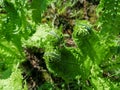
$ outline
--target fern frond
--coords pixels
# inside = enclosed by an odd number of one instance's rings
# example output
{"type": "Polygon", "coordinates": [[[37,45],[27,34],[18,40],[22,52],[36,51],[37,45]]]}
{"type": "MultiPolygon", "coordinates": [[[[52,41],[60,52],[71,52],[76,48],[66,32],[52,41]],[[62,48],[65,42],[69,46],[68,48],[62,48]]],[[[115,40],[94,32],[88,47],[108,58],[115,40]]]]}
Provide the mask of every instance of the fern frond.
{"type": "Polygon", "coordinates": [[[18,69],[13,69],[14,65],[15,66],[23,60],[25,60],[23,49],[22,47],[25,39],[28,39],[29,36],[35,32],[36,28],[37,25],[35,25],[34,20],[37,24],[38,21],[38,17],[41,16],[43,9],[42,7],[45,7],[44,5],[46,4],[46,0],[40,0],[41,2],[34,0],[32,2],[32,6],[31,4],[27,4],[28,1],[26,0],[3,0],[2,3],[2,9],[4,9],[6,13],[5,14],[4,16],[0,17],[0,53],[0,89],[3,90],[10,90],[8,89],[15,90],[26,90],[28,89],[23,89],[22,84],[22,79],[21,71],[16,67],[14,67],[18,69]],[[28,8],[30,7],[35,10],[32,14],[33,16],[33,20],[31,20],[31,16],[29,15],[29,11],[32,10],[28,8]],[[41,7],[37,6],[37,9],[36,6],[34,4],[40,5],[41,7]],[[36,13],[38,9],[38,11],[41,11],[37,13],[36,13]],[[37,20],[36,18],[37,16],[37,20]],[[45,3],[42,3],[43,2],[45,3]]]}
{"type": "Polygon", "coordinates": [[[3,41],[5,42],[1,42],[0,45],[0,63],[1,67],[0,72],[0,78],[8,78],[11,73],[12,73],[11,70],[13,66],[13,65],[17,64],[17,63],[22,61],[24,57],[23,58],[19,52],[19,50],[14,46],[15,45],[11,43],[11,44],[6,41],[7,42],[3,41]]]}
{"type": "Polygon", "coordinates": [[[16,65],[13,70],[12,68],[13,73],[12,71],[12,73],[8,79],[0,79],[0,89],[3,90],[7,90],[11,89],[12,90],[27,90],[27,86],[25,85],[24,84],[24,88],[22,84],[23,84],[22,78],[23,80],[21,73],[21,69],[20,71],[16,65]]]}
{"type": "Polygon", "coordinates": [[[110,35],[109,39],[110,38],[113,37],[113,36],[118,34],[120,31],[119,32],[120,20],[117,18],[120,18],[120,14],[119,16],[120,12],[120,5],[118,4],[120,4],[119,0],[114,1],[112,0],[107,1],[103,0],[101,0],[100,5],[98,6],[102,6],[102,7],[104,10],[102,12],[100,19],[99,19],[102,24],[101,27],[102,27],[101,34],[102,35],[107,36],[105,35],[110,35]]]}
{"type": "Polygon", "coordinates": [[[53,47],[51,51],[51,49],[47,49],[47,50],[44,55],[45,60],[48,70],[56,75],[62,77],[65,81],[66,79],[66,82],[74,79],[78,77],[76,76],[80,76],[81,77],[83,73],[82,66],[83,68],[82,64],[84,63],[84,60],[80,58],[83,56],[79,53],[81,53],[78,48],[71,48],[63,47],[60,49],[61,48],[55,49],[53,47]]]}
{"type": "Polygon", "coordinates": [[[88,22],[76,21],[76,26],[75,24],[73,35],[73,39],[78,47],[86,58],[88,55],[91,59],[91,60],[95,61],[93,60],[98,59],[98,57],[96,53],[97,53],[95,47],[96,44],[98,43],[99,39],[97,35],[98,34],[95,34],[91,28],[91,26],[88,22]],[[94,39],[94,44],[93,42],[94,39]]]}
{"type": "Polygon", "coordinates": [[[62,41],[62,36],[61,32],[60,32],[54,28],[51,28],[49,25],[45,24],[40,24],[42,25],[38,26],[36,31],[26,42],[25,40],[25,45],[30,46],[34,46],[44,48],[48,47],[47,48],[51,46],[59,46],[62,41]]]}

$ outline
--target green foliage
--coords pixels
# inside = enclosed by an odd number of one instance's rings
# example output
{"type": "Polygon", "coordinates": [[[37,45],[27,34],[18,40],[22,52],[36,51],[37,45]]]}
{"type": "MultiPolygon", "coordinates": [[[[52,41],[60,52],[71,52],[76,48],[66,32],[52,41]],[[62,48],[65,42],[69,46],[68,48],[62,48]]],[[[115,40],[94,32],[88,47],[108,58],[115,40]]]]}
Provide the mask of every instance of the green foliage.
{"type": "Polygon", "coordinates": [[[80,67],[81,63],[79,62],[81,62],[79,58],[80,57],[75,57],[80,55],[79,54],[78,52],[77,54],[77,50],[72,48],[63,48],[57,51],[56,50],[49,52],[51,51],[47,51],[45,54],[46,63],[49,70],[56,75],[61,76],[59,77],[63,77],[63,79],[67,80],[67,81],[72,79],[76,77],[78,74],[78,77],[81,73],[80,67]],[[68,56],[70,57],[65,57],[68,56]]]}
{"type": "MultiPolygon", "coordinates": [[[[8,89],[15,90],[27,90],[27,86],[26,85],[23,87],[22,88],[23,84],[22,86],[23,82],[22,79],[24,78],[21,76],[21,72],[16,65],[13,70],[11,71],[13,71],[11,75],[8,79],[0,79],[0,90],[10,90],[8,89]]],[[[25,82],[24,81],[24,83],[25,83],[25,82]]]]}
{"type": "Polygon", "coordinates": [[[46,83],[48,82],[45,83],[38,88],[38,90],[48,90],[49,87],[49,90],[53,90],[54,89],[51,83],[46,83]]]}
{"type": "MultiPolygon", "coordinates": [[[[38,13],[38,14],[32,13],[32,16],[30,15],[30,11],[31,12],[33,8],[37,10],[38,10],[38,8],[39,7],[34,7],[34,5],[32,4],[38,2],[34,0],[31,5],[27,0],[2,0],[0,3],[1,9],[6,13],[0,14],[0,90],[10,90],[8,89],[15,90],[28,90],[23,88],[22,82],[23,84],[22,79],[21,71],[17,68],[19,67],[14,67],[16,68],[14,71],[13,67],[17,65],[23,61],[24,59],[25,61],[25,57],[23,49],[23,41],[27,39],[34,33],[36,29],[37,23],[34,18],[32,21],[31,16],[38,17],[40,16],[42,12],[38,13]],[[31,9],[29,8],[30,6],[31,8],[31,9]],[[33,15],[34,14],[36,15],[33,15]]],[[[39,10],[43,11],[43,9],[47,6],[42,6],[41,8],[40,6],[39,10]]],[[[42,5],[46,3],[48,2],[44,0],[45,1],[40,0],[42,4],[42,5]]]]}
{"type": "MultiPolygon", "coordinates": [[[[26,58],[25,57],[22,47],[30,47],[35,46],[44,49],[44,57],[46,65],[48,70],[56,76],[61,77],[68,84],[74,80],[81,81],[79,83],[83,90],[93,89],[98,90],[118,90],[120,83],[120,65],[119,67],[120,61],[120,41],[118,36],[120,32],[119,29],[120,19],[119,21],[120,15],[120,2],[117,0],[101,0],[99,7],[100,8],[101,16],[99,20],[100,26],[100,31],[94,31],[91,25],[86,21],[76,20],[73,33],[72,38],[75,44],[75,47],[67,47],[65,44],[63,35],[61,31],[46,24],[39,25],[41,18],[41,14],[45,9],[47,2],[46,0],[32,0],[32,2],[28,2],[23,0],[3,0],[2,3],[2,9],[6,12],[5,15],[1,15],[0,26],[0,33],[2,34],[0,37],[0,85],[0,89],[5,90],[11,89],[12,90],[27,90],[26,87],[22,87],[22,79],[21,72],[17,65],[26,58]],[[105,73],[110,74],[105,77],[103,74],[105,73]],[[118,78],[114,80],[113,78],[118,78]]],[[[52,89],[52,85],[47,83],[43,85],[43,86],[39,88],[40,90],[47,86],[47,87],[52,89]]],[[[60,13],[64,12],[65,8],[59,12],[60,13]]]]}
{"type": "Polygon", "coordinates": [[[32,0],[31,6],[32,12],[32,17],[34,22],[35,20],[35,23],[39,23],[41,19],[41,14],[46,7],[46,0],[32,0]]]}
{"type": "Polygon", "coordinates": [[[120,24],[120,19],[119,21],[120,15],[120,4],[119,0],[114,0],[116,1],[112,0],[106,1],[105,0],[101,0],[99,7],[101,7],[102,11],[102,16],[100,17],[100,21],[102,24],[101,28],[102,27],[101,33],[103,34],[106,33],[105,35],[108,35],[106,36],[110,35],[109,39],[111,36],[111,38],[115,36],[113,35],[118,35],[119,31],[118,29],[120,24]],[[107,30],[107,34],[106,32],[107,30]]]}
{"type": "Polygon", "coordinates": [[[9,76],[9,74],[10,76],[12,72],[12,68],[14,64],[18,64],[17,63],[22,61],[23,60],[23,56],[22,58],[21,56],[18,49],[16,49],[18,48],[13,45],[15,44],[9,43],[4,41],[3,43],[1,40],[0,47],[0,68],[1,66],[0,71],[0,78],[8,78],[9,76]]]}
{"type": "Polygon", "coordinates": [[[97,90],[99,89],[104,90],[110,90],[117,89],[119,88],[119,84],[117,80],[112,80],[112,76],[120,78],[119,77],[119,69],[120,71],[119,62],[119,57],[120,59],[119,50],[119,36],[118,38],[119,32],[119,20],[117,19],[119,15],[119,11],[117,11],[118,13],[114,13],[116,11],[112,11],[111,10],[111,5],[115,7],[115,8],[119,8],[119,4],[117,7],[112,1],[107,1],[101,0],[101,4],[100,4],[104,10],[101,12],[102,14],[100,18],[99,23],[101,23],[101,29],[99,32],[92,29],[92,25],[90,25],[87,21],[83,21],[77,20],[76,21],[73,33],[73,39],[76,45],[75,47],[69,47],[65,46],[62,34],[56,30],[54,30],[48,26],[41,25],[38,31],[32,36],[30,40],[27,41],[32,42],[31,46],[37,45],[39,47],[44,47],[45,51],[44,57],[48,70],[55,75],[61,77],[68,83],[75,79],[79,79],[81,81],[81,85],[83,89],[93,89],[93,88],[97,90]],[[108,10],[108,14],[112,14],[113,13],[117,18],[115,18],[111,15],[109,17],[113,19],[109,19],[107,14],[106,13],[108,10]],[[110,73],[111,76],[105,77],[103,75],[105,72],[110,73]],[[41,34],[37,33],[41,31],[41,34]],[[115,24],[113,22],[114,20],[115,24]],[[108,5],[105,4],[107,3],[108,5]],[[88,82],[90,83],[85,83],[88,82]]]}
{"type": "Polygon", "coordinates": [[[45,49],[47,46],[47,48],[51,48],[55,46],[57,47],[62,41],[60,40],[62,40],[62,36],[61,32],[54,28],[53,28],[46,24],[41,24],[41,25],[37,27],[36,31],[26,42],[25,40],[25,45],[29,46],[33,46],[40,47],[45,49]]]}
{"type": "Polygon", "coordinates": [[[76,48],[66,48],[66,45],[64,48],[64,45],[63,36],[61,32],[55,29],[51,28],[47,24],[45,25],[40,25],[38,28],[38,29],[35,34],[34,33],[32,37],[30,37],[30,39],[25,43],[29,46],[35,46],[44,48],[45,52],[44,56],[47,67],[48,68],[50,72],[54,73],[54,74],[59,76],[63,76],[63,78],[67,80],[75,78],[76,76],[80,74],[81,71],[80,70],[79,54],[76,48]],[[68,55],[70,57],[65,57],[68,55]],[[67,66],[69,68],[64,68],[67,66]],[[57,65],[58,67],[55,66],[57,65]],[[42,33],[39,33],[40,32],[42,33]]]}
{"type": "Polygon", "coordinates": [[[76,26],[74,27],[73,38],[76,44],[81,51],[84,56],[85,57],[89,56],[92,60],[98,59],[97,55],[96,54],[95,48],[95,44],[99,42],[96,42],[99,40],[97,35],[95,34],[91,28],[90,24],[88,22],[76,21],[76,26]],[[94,39],[94,43],[92,42],[94,39]]]}

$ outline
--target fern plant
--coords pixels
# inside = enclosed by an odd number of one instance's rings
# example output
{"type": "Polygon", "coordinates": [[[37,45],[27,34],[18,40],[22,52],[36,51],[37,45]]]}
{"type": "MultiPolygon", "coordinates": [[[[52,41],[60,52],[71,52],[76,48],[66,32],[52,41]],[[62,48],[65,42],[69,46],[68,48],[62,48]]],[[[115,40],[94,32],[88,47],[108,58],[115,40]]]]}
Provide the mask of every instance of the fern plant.
{"type": "Polygon", "coordinates": [[[42,13],[46,6],[42,6],[43,4],[45,5],[47,5],[47,1],[45,0],[44,1],[40,0],[32,0],[32,2],[30,2],[26,0],[1,0],[0,3],[1,9],[6,13],[0,14],[0,43],[1,41],[0,46],[0,82],[1,84],[0,89],[4,90],[8,89],[17,90],[27,90],[23,87],[22,86],[22,79],[21,72],[18,67],[19,63],[21,63],[24,59],[25,61],[25,57],[23,49],[23,41],[27,39],[35,32],[36,28],[36,27],[40,22],[41,13],[42,13]],[[38,11],[40,10],[40,12],[38,13],[35,12],[38,11]],[[19,88],[16,86],[20,86],[19,88]],[[16,70],[13,69],[16,68],[16,70]],[[38,6],[40,5],[41,7],[38,6]],[[40,3],[44,3],[42,4],[40,3]]]}
{"type": "Polygon", "coordinates": [[[120,32],[119,29],[120,3],[118,0],[112,1],[114,0],[101,0],[99,7],[101,10],[102,8],[101,15],[99,22],[101,28],[99,32],[94,31],[91,26],[87,21],[83,21],[77,20],[75,25],[74,30],[72,37],[76,47],[68,47],[65,45],[64,36],[60,31],[55,28],[53,28],[46,24],[39,25],[40,17],[41,19],[41,14],[45,8],[47,0],[41,1],[43,0],[32,0],[32,2],[23,1],[19,0],[5,0],[1,3],[2,5],[2,9],[6,12],[4,15],[0,15],[1,16],[0,23],[0,33],[2,34],[0,37],[0,85],[0,89],[4,90],[8,89],[17,90],[15,89],[22,90],[20,89],[26,90],[26,86],[22,88],[22,78],[20,69],[18,67],[19,63],[25,59],[25,55],[24,55],[22,47],[27,46],[35,46],[43,48],[45,52],[44,55],[45,62],[48,70],[56,76],[61,77],[65,80],[67,84],[76,79],[81,82],[79,83],[83,90],[90,89],[100,90],[109,89],[114,90],[120,88],[119,77],[120,73],[119,72],[120,68],[119,63],[120,57],[119,53],[120,47],[119,38],[118,36],[120,32]],[[105,73],[109,74],[105,78],[105,73]],[[113,81],[113,77],[118,79],[113,81]],[[16,87],[20,85],[19,89],[16,87]]]}
{"type": "MultiPolygon", "coordinates": [[[[120,71],[119,62],[119,57],[120,59],[119,50],[120,45],[119,42],[119,36],[118,38],[119,32],[119,19],[118,21],[119,15],[119,1],[117,0],[115,1],[111,0],[109,1],[101,0],[99,7],[100,9],[102,6],[103,11],[101,11],[102,14],[100,18],[99,22],[101,26],[100,31],[95,31],[92,29],[92,25],[91,25],[86,21],[84,21],[76,20],[76,22],[73,33],[73,39],[76,45],[75,47],[69,47],[65,46],[63,38],[61,37],[61,33],[55,33],[59,31],[56,31],[52,30],[52,28],[48,27],[43,27],[39,28],[41,32],[41,30],[46,30],[42,32],[46,35],[44,38],[36,32],[37,33],[33,35],[37,41],[38,47],[44,47],[45,51],[44,57],[48,70],[55,75],[61,77],[68,83],[72,82],[72,80],[77,79],[79,79],[83,90],[90,89],[94,89],[99,90],[99,89],[103,90],[110,89],[116,89],[120,88],[119,86],[120,82],[116,80],[114,81],[112,80],[112,76],[119,78],[119,69],[120,71]],[[105,73],[110,74],[110,78],[108,75],[105,78],[105,73]],[[117,11],[114,11],[113,7],[117,8],[117,11]],[[52,33],[52,34],[49,33],[53,32],[52,33]],[[37,34],[38,36],[36,37],[37,34]]],[[[34,43],[34,39],[33,42],[31,43],[34,43]]]]}

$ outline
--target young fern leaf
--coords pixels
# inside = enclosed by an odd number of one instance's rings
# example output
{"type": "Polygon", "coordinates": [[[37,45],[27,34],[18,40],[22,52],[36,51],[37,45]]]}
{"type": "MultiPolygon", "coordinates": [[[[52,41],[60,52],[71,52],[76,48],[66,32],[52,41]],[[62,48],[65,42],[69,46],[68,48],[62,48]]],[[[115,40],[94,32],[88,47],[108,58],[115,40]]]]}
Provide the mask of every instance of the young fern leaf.
{"type": "Polygon", "coordinates": [[[91,59],[91,60],[95,61],[94,60],[98,59],[98,57],[95,50],[95,45],[98,41],[99,40],[97,36],[93,31],[91,28],[89,23],[88,22],[76,21],[76,26],[75,24],[73,35],[73,39],[78,47],[81,51],[82,53],[85,57],[89,56],[91,59]],[[94,39],[94,44],[93,42],[94,39]]]}
{"type": "Polygon", "coordinates": [[[66,82],[74,79],[82,73],[81,69],[81,65],[80,67],[82,61],[80,60],[78,51],[74,48],[63,48],[61,49],[57,49],[59,50],[55,49],[51,50],[53,51],[49,50],[48,52],[48,49],[44,56],[48,70],[56,75],[62,77],[65,81],[66,79],[66,82]],[[55,52],[55,54],[50,54],[53,52],[55,52]],[[50,53],[49,55],[46,53],[50,53]]]}

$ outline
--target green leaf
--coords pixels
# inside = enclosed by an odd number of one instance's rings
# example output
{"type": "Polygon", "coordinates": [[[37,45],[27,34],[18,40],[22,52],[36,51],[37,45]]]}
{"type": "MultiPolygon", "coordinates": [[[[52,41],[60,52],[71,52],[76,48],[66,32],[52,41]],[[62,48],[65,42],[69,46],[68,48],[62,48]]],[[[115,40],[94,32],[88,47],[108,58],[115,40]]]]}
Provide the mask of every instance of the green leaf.
{"type": "Polygon", "coordinates": [[[31,8],[32,10],[32,17],[34,22],[38,24],[39,22],[40,24],[41,19],[41,15],[44,10],[45,10],[47,3],[47,1],[45,0],[32,0],[31,8]]]}
{"type": "MultiPolygon", "coordinates": [[[[66,80],[67,81],[75,79],[75,78],[81,74],[82,74],[81,63],[82,62],[79,57],[80,56],[77,50],[78,49],[72,48],[62,48],[59,52],[59,49],[56,53],[57,56],[54,55],[53,57],[53,54],[48,54],[50,55],[46,54],[52,51],[51,50],[46,52],[44,58],[45,56],[46,62],[47,68],[48,68],[50,72],[54,73],[54,74],[59,76],[66,80]]],[[[55,52],[54,50],[53,52],[55,52]]]]}

